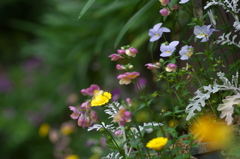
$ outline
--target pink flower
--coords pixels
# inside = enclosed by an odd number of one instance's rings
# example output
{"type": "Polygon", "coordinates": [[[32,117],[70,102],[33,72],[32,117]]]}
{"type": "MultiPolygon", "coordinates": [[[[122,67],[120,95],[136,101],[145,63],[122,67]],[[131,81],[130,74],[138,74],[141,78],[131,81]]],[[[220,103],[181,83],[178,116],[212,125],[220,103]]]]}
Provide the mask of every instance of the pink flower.
{"type": "Polygon", "coordinates": [[[120,130],[118,130],[113,133],[118,136],[122,135],[122,131],[120,130]]]}
{"type": "Polygon", "coordinates": [[[110,57],[112,61],[116,61],[124,57],[120,56],[122,55],[116,54],[112,54],[108,56],[110,57]]]}
{"type": "Polygon", "coordinates": [[[144,65],[147,66],[147,69],[151,69],[160,68],[160,63],[156,62],[158,63],[153,64],[155,63],[148,63],[144,65]]]}
{"type": "Polygon", "coordinates": [[[121,106],[119,109],[119,111],[116,115],[115,113],[114,120],[112,121],[117,122],[118,122],[120,126],[123,126],[127,123],[125,122],[130,122],[131,120],[132,113],[128,111],[123,107],[121,106]]]}
{"type": "Polygon", "coordinates": [[[119,49],[117,50],[118,54],[125,54],[125,50],[119,49]]]}
{"type": "Polygon", "coordinates": [[[116,67],[117,70],[125,70],[125,67],[119,64],[117,64],[116,67]]]}
{"type": "Polygon", "coordinates": [[[127,98],[126,101],[128,107],[132,106],[132,103],[131,98],[127,98]]]}
{"type": "Polygon", "coordinates": [[[118,77],[116,78],[120,79],[119,84],[121,85],[125,84],[126,85],[131,83],[133,79],[134,79],[141,74],[137,72],[126,72],[126,73],[118,75],[118,77]]]}
{"type": "Polygon", "coordinates": [[[98,121],[98,118],[96,112],[91,110],[92,109],[86,109],[83,107],[82,106],[85,105],[83,106],[90,105],[86,102],[84,102],[81,107],[79,108],[81,109],[77,109],[77,108],[73,106],[69,106],[70,110],[71,110],[74,112],[70,115],[72,119],[78,119],[78,125],[83,128],[91,126],[93,123],[98,121]],[[85,109],[82,109],[83,108],[85,109]]]}
{"type": "Polygon", "coordinates": [[[90,100],[89,102],[89,100],[81,104],[80,108],[83,110],[91,110],[90,100]]]}
{"type": "Polygon", "coordinates": [[[168,16],[170,14],[170,10],[166,8],[164,8],[159,11],[162,16],[168,16]]]}
{"type": "Polygon", "coordinates": [[[131,47],[125,51],[126,55],[133,57],[135,57],[138,52],[139,51],[135,48],[131,47]]]}
{"type": "Polygon", "coordinates": [[[89,88],[85,89],[82,89],[81,92],[83,95],[90,95],[90,96],[94,95],[94,91],[96,90],[100,90],[100,87],[98,85],[94,84],[92,84],[89,88]]]}
{"type": "Polygon", "coordinates": [[[80,112],[77,108],[73,106],[69,106],[70,110],[71,110],[74,112],[69,116],[73,119],[78,119],[79,115],[80,117],[80,112]]]}
{"type": "Polygon", "coordinates": [[[180,8],[179,5],[175,4],[177,5],[173,5],[172,8],[172,10],[178,10],[180,8]]]}
{"type": "Polygon", "coordinates": [[[169,63],[166,68],[165,70],[168,72],[175,72],[177,67],[177,65],[172,63],[169,63]]]}

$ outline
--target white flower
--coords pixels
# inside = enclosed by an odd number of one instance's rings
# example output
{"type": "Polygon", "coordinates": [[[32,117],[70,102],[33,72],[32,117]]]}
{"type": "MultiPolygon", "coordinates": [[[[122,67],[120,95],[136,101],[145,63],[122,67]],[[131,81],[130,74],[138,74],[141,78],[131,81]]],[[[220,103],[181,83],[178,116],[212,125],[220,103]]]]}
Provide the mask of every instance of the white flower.
{"type": "Polygon", "coordinates": [[[166,43],[161,44],[160,51],[163,52],[159,55],[162,57],[166,57],[171,56],[174,51],[175,51],[176,47],[179,43],[179,41],[173,41],[168,45],[164,44],[166,43]]]}
{"type": "Polygon", "coordinates": [[[193,47],[191,46],[186,45],[184,46],[183,46],[179,52],[179,53],[181,56],[181,58],[179,59],[183,60],[187,60],[192,56],[193,52],[193,47]]]}
{"type": "Polygon", "coordinates": [[[210,29],[211,25],[205,26],[207,25],[204,25],[201,27],[197,25],[197,26],[194,27],[194,33],[196,36],[196,38],[201,39],[202,39],[201,42],[205,42],[209,40],[209,38],[211,35],[213,31],[218,31],[214,29],[210,29]]]}
{"type": "Polygon", "coordinates": [[[179,4],[183,4],[188,2],[190,0],[180,0],[179,4]]]}

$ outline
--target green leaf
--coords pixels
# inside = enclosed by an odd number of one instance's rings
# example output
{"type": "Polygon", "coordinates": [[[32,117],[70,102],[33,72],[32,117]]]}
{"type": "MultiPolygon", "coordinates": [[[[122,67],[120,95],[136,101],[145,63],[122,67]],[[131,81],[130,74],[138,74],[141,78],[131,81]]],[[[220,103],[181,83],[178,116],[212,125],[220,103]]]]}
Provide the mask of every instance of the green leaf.
{"type": "Polygon", "coordinates": [[[115,49],[124,35],[132,25],[133,24],[134,24],[136,20],[142,16],[142,14],[143,14],[152,6],[155,1],[153,0],[151,1],[150,1],[143,7],[131,17],[128,21],[123,27],[120,31],[119,34],[118,34],[114,44],[115,49]]]}
{"type": "Polygon", "coordinates": [[[79,20],[86,12],[91,6],[95,1],[96,0],[88,0],[88,1],[83,8],[78,17],[79,20]]]}

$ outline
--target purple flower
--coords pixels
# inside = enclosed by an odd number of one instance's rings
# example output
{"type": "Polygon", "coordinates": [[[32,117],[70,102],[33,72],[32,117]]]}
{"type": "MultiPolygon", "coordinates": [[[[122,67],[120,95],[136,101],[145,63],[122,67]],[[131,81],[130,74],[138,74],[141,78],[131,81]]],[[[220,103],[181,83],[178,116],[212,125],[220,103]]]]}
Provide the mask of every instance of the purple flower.
{"type": "Polygon", "coordinates": [[[169,29],[165,27],[161,27],[162,23],[160,23],[156,24],[153,28],[154,29],[150,29],[148,34],[151,38],[150,37],[150,42],[156,41],[157,40],[161,38],[163,32],[170,32],[170,30],[169,29]]]}
{"type": "Polygon", "coordinates": [[[164,43],[161,45],[160,50],[162,53],[159,55],[162,57],[166,57],[171,56],[174,51],[175,51],[176,47],[179,43],[179,41],[174,41],[172,42],[168,45],[167,45],[164,43]]]}
{"type": "Polygon", "coordinates": [[[183,46],[179,52],[179,53],[181,56],[181,58],[179,59],[183,60],[187,60],[192,56],[193,52],[193,47],[191,46],[186,45],[184,46],[183,46]]]}
{"type": "Polygon", "coordinates": [[[170,14],[170,10],[166,8],[164,8],[160,10],[159,13],[163,16],[168,16],[170,14]]]}
{"type": "Polygon", "coordinates": [[[145,87],[147,83],[147,79],[145,77],[142,77],[138,78],[138,79],[135,85],[135,89],[139,90],[143,90],[145,87]]]}
{"type": "Polygon", "coordinates": [[[115,101],[119,100],[121,93],[120,89],[115,89],[111,92],[112,96],[112,100],[115,101]]]}
{"type": "Polygon", "coordinates": [[[94,90],[100,90],[100,87],[98,85],[94,84],[92,84],[89,88],[85,89],[82,89],[81,92],[83,95],[88,95],[92,96],[94,94],[94,90]]]}
{"type": "Polygon", "coordinates": [[[0,74],[0,92],[5,92],[3,93],[11,92],[13,88],[12,82],[11,81],[8,76],[4,74],[0,74]]]}
{"type": "Polygon", "coordinates": [[[24,62],[22,66],[23,68],[26,72],[33,71],[39,67],[42,63],[42,60],[40,58],[36,57],[33,57],[24,62]]]}
{"type": "Polygon", "coordinates": [[[180,0],[179,4],[183,4],[188,2],[190,0],[180,0]]]}
{"type": "Polygon", "coordinates": [[[194,33],[196,36],[196,38],[201,39],[202,39],[201,42],[205,42],[209,40],[209,38],[213,32],[214,31],[218,31],[214,29],[210,29],[211,25],[205,26],[207,25],[204,25],[201,27],[197,25],[197,26],[194,27],[194,33]]]}
{"type": "Polygon", "coordinates": [[[116,54],[112,54],[108,56],[111,58],[111,61],[116,61],[124,57],[120,56],[122,55],[116,54]]]}

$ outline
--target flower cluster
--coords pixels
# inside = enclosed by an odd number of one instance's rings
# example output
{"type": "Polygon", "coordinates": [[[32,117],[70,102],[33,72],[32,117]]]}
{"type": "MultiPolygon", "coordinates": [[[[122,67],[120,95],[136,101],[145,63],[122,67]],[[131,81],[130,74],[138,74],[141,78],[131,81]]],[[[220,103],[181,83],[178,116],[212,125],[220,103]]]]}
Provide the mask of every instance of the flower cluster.
{"type": "Polygon", "coordinates": [[[78,121],[78,125],[83,128],[91,126],[93,123],[98,121],[98,116],[97,118],[96,112],[91,110],[90,102],[89,101],[82,103],[82,105],[78,108],[77,108],[73,106],[69,106],[70,110],[71,110],[74,112],[70,115],[72,119],[77,119],[78,121]]]}
{"type": "Polygon", "coordinates": [[[117,122],[118,122],[120,126],[124,126],[126,122],[130,122],[131,120],[131,116],[132,116],[131,112],[127,111],[124,107],[121,106],[119,109],[118,113],[116,115],[115,113],[114,120],[112,121],[117,122]]]}
{"type": "MultiPolygon", "coordinates": [[[[103,132],[103,134],[107,136],[109,147],[116,151],[109,153],[106,158],[192,158],[190,147],[206,143],[215,149],[225,149],[231,141],[229,136],[234,136],[232,125],[237,122],[233,119],[240,118],[240,90],[238,72],[234,77],[233,72],[237,72],[240,68],[236,47],[238,47],[234,41],[237,35],[230,37],[231,33],[226,34],[228,39],[224,41],[224,35],[219,43],[215,41],[214,32],[221,31],[222,27],[217,27],[212,11],[207,11],[204,17],[201,12],[197,10],[192,13],[188,10],[189,3],[185,5],[189,0],[172,1],[168,0],[159,0],[162,6],[160,13],[164,22],[159,22],[147,32],[150,37],[149,41],[158,45],[153,45],[153,53],[157,53],[161,58],[157,61],[145,64],[146,68],[152,70],[154,82],[161,81],[161,84],[152,84],[154,91],[149,94],[144,90],[140,88],[148,87],[144,85],[138,86],[140,73],[132,70],[133,68],[131,61],[138,53],[137,49],[128,45],[123,46],[114,53],[110,55],[111,61],[118,61],[116,69],[123,72],[117,76],[120,85],[134,84],[138,94],[136,98],[129,98],[120,102],[116,100],[110,102],[111,94],[102,90],[96,85],[91,85],[89,88],[81,90],[81,94],[90,96],[91,99],[82,104],[80,108],[70,107],[73,112],[71,118],[79,120],[79,126],[88,127],[88,131],[94,130],[103,132]],[[101,122],[97,123],[96,113],[90,107],[105,105],[105,107],[101,107],[108,116],[109,122],[101,122]],[[179,22],[178,16],[183,16],[179,11],[185,10],[191,16],[195,16],[187,25],[179,22]],[[173,29],[169,29],[171,25],[165,22],[167,17],[174,17],[173,29]],[[138,120],[138,116],[141,112],[145,115],[147,123],[143,120],[138,120]],[[232,54],[230,60],[223,61],[230,53],[232,54]],[[228,69],[228,76],[220,71],[228,69]],[[176,35],[178,27],[184,30],[176,35]],[[224,52],[223,47],[228,47],[228,52],[224,52]],[[203,25],[210,22],[213,25],[203,25]],[[226,78],[232,76],[232,81],[226,78]],[[149,138],[153,140],[145,142],[149,138]],[[221,42],[222,46],[216,45],[221,42]],[[164,39],[161,43],[157,41],[164,39]],[[195,94],[191,93],[196,89],[195,94]],[[209,19],[205,18],[209,14],[209,19]],[[228,64],[229,68],[224,66],[228,64]]],[[[231,7],[236,2],[230,3],[224,0],[224,4],[228,6],[227,10],[232,7],[235,10],[230,13],[239,13],[234,8],[238,6],[231,7]]],[[[216,5],[220,4],[215,1],[209,2],[216,5]]],[[[130,93],[126,92],[124,96],[129,97],[130,93]]],[[[239,26],[232,26],[237,29],[239,26]]],[[[238,137],[240,137],[238,127],[238,137]]]]}
{"type": "MultiPolygon", "coordinates": [[[[126,71],[122,74],[119,74],[117,77],[118,80],[119,78],[119,84],[122,85],[127,85],[129,84],[135,79],[139,76],[140,76],[140,73],[135,71],[131,72],[130,71],[133,67],[134,66],[129,63],[125,65],[117,64],[116,67],[117,70],[122,70],[126,71]]],[[[124,46],[117,50],[118,53],[111,54],[109,57],[110,57],[112,61],[116,61],[121,58],[134,58],[138,52],[138,50],[136,48],[128,46],[124,46]]]]}
{"type": "Polygon", "coordinates": [[[83,128],[91,126],[94,123],[98,121],[98,119],[97,115],[95,111],[93,111],[91,107],[104,105],[109,102],[112,96],[111,93],[107,92],[104,92],[102,89],[101,91],[99,85],[93,84],[88,88],[86,89],[82,89],[81,92],[84,96],[85,95],[91,96],[91,99],[84,102],[79,106],[78,107],[70,106],[68,107],[74,112],[70,115],[72,119],[77,119],[78,121],[78,125],[83,128]]]}

